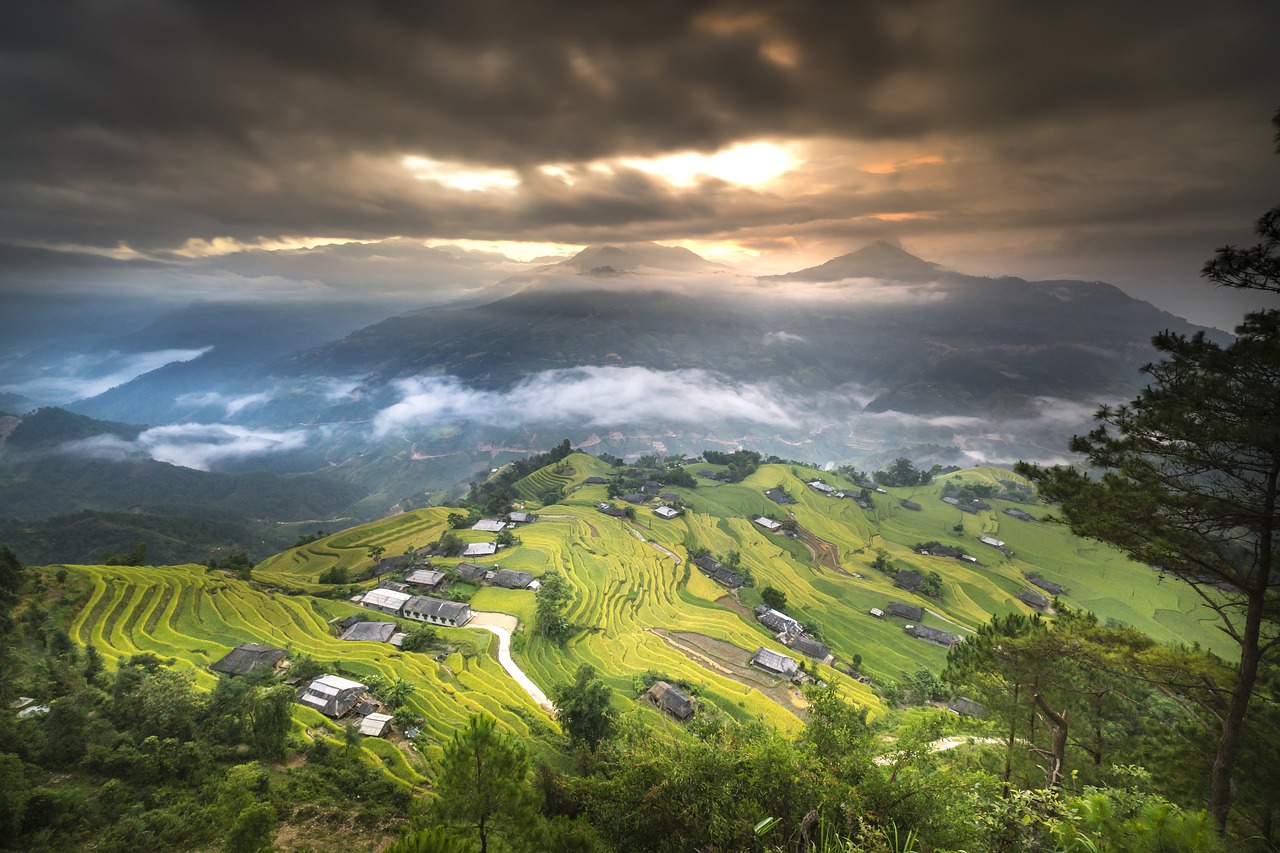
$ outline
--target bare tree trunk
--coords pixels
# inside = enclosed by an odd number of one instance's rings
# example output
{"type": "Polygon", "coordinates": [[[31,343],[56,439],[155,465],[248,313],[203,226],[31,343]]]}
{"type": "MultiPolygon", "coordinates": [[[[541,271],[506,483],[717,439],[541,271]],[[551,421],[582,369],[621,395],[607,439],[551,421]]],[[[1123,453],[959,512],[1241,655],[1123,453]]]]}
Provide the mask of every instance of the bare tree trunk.
{"type": "Polygon", "coordinates": [[[1251,590],[1245,624],[1241,637],[1241,657],[1235,684],[1222,727],[1211,772],[1211,789],[1208,810],[1217,825],[1220,834],[1224,834],[1232,800],[1231,784],[1245,717],[1256,680],[1260,654],[1260,633],[1269,572],[1263,572],[1255,590],[1251,590]]]}
{"type": "Polygon", "coordinates": [[[1039,692],[1035,692],[1032,697],[1038,707],[1051,724],[1051,761],[1047,776],[1046,787],[1053,788],[1059,786],[1065,771],[1065,752],[1067,741],[1068,728],[1067,721],[1067,711],[1057,712],[1050,707],[1039,692]]]}
{"type": "Polygon", "coordinates": [[[1020,692],[1020,684],[1014,684],[1013,706],[1010,715],[1010,725],[1005,760],[1005,764],[1002,777],[1003,784],[1002,789],[1002,797],[1006,799],[1009,797],[1013,754],[1016,737],[1017,705],[1020,692]]]}

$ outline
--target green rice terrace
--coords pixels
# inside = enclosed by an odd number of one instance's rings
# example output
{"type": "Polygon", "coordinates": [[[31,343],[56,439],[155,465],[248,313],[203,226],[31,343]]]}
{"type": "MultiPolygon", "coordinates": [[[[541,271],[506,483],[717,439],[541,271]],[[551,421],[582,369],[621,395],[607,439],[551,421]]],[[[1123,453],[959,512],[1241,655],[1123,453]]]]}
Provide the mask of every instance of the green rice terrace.
{"type": "MultiPolygon", "coordinates": [[[[924,609],[922,624],[963,635],[1000,613],[1031,610],[1017,598],[1031,572],[1063,586],[1062,602],[1136,627],[1161,641],[1193,642],[1229,654],[1193,592],[1103,546],[1076,538],[1062,525],[1013,518],[1002,511],[1010,506],[1043,517],[1048,507],[991,499],[989,510],[966,513],[940,500],[947,482],[991,484],[1014,476],[1003,470],[982,468],[951,474],[928,486],[870,495],[870,509],[815,491],[805,483],[819,477],[839,489],[855,488],[838,475],[798,466],[766,464],[738,484],[699,479],[697,489],[672,487],[687,510],[670,521],[637,506],[635,520],[607,516],[596,509],[607,497],[605,485],[582,483],[610,469],[592,457],[574,453],[556,472],[547,467],[516,483],[522,496],[559,488],[568,495],[549,507],[529,503],[539,520],[518,528],[519,542],[482,561],[486,566],[565,575],[575,595],[565,615],[576,630],[562,647],[534,633],[534,591],[462,585],[474,610],[511,614],[520,621],[513,658],[544,691],[570,678],[581,663],[593,664],[614,688],[619,709],[644,707],[632,700],[634,678],[650,669],[695,687],[701,698],[739,720],[758,716],[786,732],[799,730],[804,704],[795,687],[746,664],[757,646],[787,652],[750,614],[766,585],[787,593],[786,613],[818,629],[841,667],[810,665],[810,670],[877,714],[884,710],[872,689],[842,671],[857,655],[861,672],[877,682],[922,670],[941,671],[946,648],[907,635],[903,618],[870,615],[896,601],[924,609]],[[691,567],[686,553],[702,547],[720,558],[736,550],[756,584],[731,593],[691,567]],[[896,587],[890,574],[871,567],[880,554],[892,570],[938,574],[941,594],[931,598],[896,587]],[[790,512],[799,526],[796,538],[766,531],[751,519],[767,513],[784,520],[790,512]],[[912,547],[924,541],[964,548],[976,561],[919,554],[912,547]],[[796,501],[779,507],[763,495],[778,485],[796,501]],[[979,542],[982,535],[1001,540],[1003,549],[979,542]],[[918,510],[901,507],[902,498],[919,504],[918,510]]],[[[179,659],[206,688],[215,680],[205,667],[240,642],[259,642],[337,662],[350,675],[408,679],[417,687],[408,704],[424,717],[427,743],[440,743],[472,712],[483,710],[521,737],[556,725],[499,665],[495,637],[481,628],[439,629],[458,650],[441,661],[380,643],[338,641],[330,623],[362,610],[342,599],[318,597],[320,574],[336,566],[356,573],[370,564],[369,547],[379,546],[392,556],[432,543],[448,530],[449,508],[427,508],[357,527],[281,553],[257,566],[252,585],[200,567],[75,567],[92,581],[94,591],[73,621],[72,637],[114,659],[145,651],[179,659]]],[[[374,746],[389,772],[412,783],[422,779],[394,750],[374,746]]],[[[321,715],[299,706],[295,724],[310,729],[333,728],[321,715]]],[[[464,543],[486,541],[493,535],[466,529],[456,531],[464,543]]],[[[456,559],[435,560],[437,568],[458,564],[456,559]]],[[[690,473],[717,467],[695,463],[690,473]]]]}

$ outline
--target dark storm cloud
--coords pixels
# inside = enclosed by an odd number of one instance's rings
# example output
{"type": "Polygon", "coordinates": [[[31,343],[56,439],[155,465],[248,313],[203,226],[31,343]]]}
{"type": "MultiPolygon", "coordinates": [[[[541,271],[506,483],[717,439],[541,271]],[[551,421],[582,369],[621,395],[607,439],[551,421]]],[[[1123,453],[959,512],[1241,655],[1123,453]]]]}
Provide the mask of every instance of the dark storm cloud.
{"type": "Polygon", "coordinates": [[[50,246],[130,247],[162,257],[193,239],[235,238],[247,242],[289,235],[383,238],[391,235],[587,242],[603,240],[742,237],[762,245],[793,235],[838,241],[894,233],[968,235],[983,229],[1171,226],[1208,234],[1225,221],[1246,223],[1265,207],[1267,120],[1278,92],[1272,41],[1280,25],[1275,3],[1235,2],[1025,4],[1002,0],[960,4],[931,0],[850,3],[656,2],[641,4],[486,2],[383,3],[85,1],[6,5],[0,16],[0,170],[0,241],[50,246]],[[821,175],[822,192],[752,190],[712,180],[683,188],[620,165],[608,174],[579,169],[572,185],[547,177],[537,166],[720,148],[737,140],[768,137],[885,146],[915,143],[955,155],[938,167],[867,177],[851,159],[821,175]],[[467,192],[416,179],[399,162],[409,154],[512,170],[513,192],[467,192]],[[919,219],[858,221],[887,211],[919,219]]]}

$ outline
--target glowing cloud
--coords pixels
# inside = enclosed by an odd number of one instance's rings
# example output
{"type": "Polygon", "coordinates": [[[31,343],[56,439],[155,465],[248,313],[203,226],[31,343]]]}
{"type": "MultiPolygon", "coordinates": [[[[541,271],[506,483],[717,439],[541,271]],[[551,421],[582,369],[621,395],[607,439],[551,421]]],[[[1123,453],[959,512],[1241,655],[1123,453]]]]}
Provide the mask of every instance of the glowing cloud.
{"type": "Polygon", "coordinates": [[[683,152],[651,158],[626,158],[619,161],[622,165],[657,176],[676,186],[683,187],[693,185],[699,178],[710,177],[740,185],[759,185],[774,179],[795,168],[798,159],[790,146],[771,142],[761,141],[738,144],[709,155],[696,152],[683,152]]]}
{"type": "Polygon", "coordinates": [[[511,191],[521,184],[520,176],[512,169],[484,167],[457,162],[445,161],[414,155],[406,155],[400,163],[420,181],[431,181],[452,189],[471,192],[511,191]]]}

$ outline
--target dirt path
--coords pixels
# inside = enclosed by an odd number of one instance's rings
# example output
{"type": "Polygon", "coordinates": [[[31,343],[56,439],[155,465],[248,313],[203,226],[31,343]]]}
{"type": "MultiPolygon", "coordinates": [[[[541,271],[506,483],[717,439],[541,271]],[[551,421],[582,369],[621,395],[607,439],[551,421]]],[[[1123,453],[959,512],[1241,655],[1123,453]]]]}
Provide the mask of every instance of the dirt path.
{"type": "Polygon", "coordinates": [[[926,612],[942,620],[971,634],[976,634],[975,630],[969,627],[953,620],[946,616],[932,609],[925,608],[926,612]]]}
{"type": "Polygon", "coordinates": [[[806,706],[796,686],[787,681],[750,666],[748,662],[751,653],[727,642],[691,632],[674,632],[658,628],[645,629],[660,637],[670,646],[683,654],[693,663],[758,691],[797,716],[806,706]]]}
{"type": "MultiPolygon", "coordinates": [[[[935,741],[930,744],[930,752],[941,752],[950,750],[960,746],[972,744],[998,744],[1006,742],[1000,739],[985,737],[985,738],[957,736],[948,736],[935,741]]],[[[894,755],[881,755],[874,759],[875,763],[882,766],[893,764],[894,755]]]]}
{"type": "Polygon", "coordinates": [[[523,672],[513,660],[510,651],[512,633],[518,626],[518,619],[512,615],[495,612],[475,612],[467,627],[483,628],[495,634],[499,640],[498,661],[503,668],[537,704],[549,713],[554,713],[554,707],[539,686],[523,672]]]}
{"type": "Polygon", "coordinates": [[[677,566],[682,562],[682,558],[672,551],[657,543],[647,539],[636,529],[632,527],[628,527],[632,534],[640,541],[646,543],[663,552],[674,559],[677,566]]]}
{"type": "Polygon", "coordinates": [[[721,605],[742,615],[751,621],[754,621],[754,615],[752,611],[731,595],[723,595],[714,602],[721,605]]]}
{"type": "Polygon", "coordinates": [[[819,566],[849,577],[854,577],[853,573],[847,571],[839,563],[839,548],[832,543],[822,539],[801,526],[797,526],[797,534],[799,539],[811,553],[819,566]]]}

